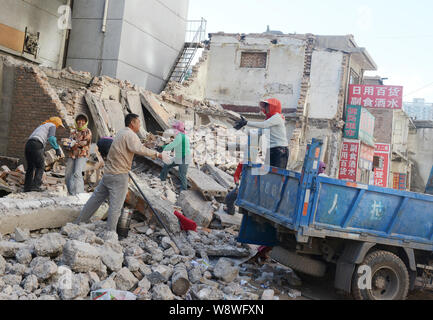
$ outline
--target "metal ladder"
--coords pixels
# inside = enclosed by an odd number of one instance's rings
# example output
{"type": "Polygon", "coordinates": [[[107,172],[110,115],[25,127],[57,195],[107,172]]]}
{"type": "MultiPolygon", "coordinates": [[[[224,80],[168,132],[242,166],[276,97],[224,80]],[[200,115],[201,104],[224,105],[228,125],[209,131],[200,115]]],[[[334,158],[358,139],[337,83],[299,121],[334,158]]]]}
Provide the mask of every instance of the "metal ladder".
{"type": "Polygon", "coordinates": [[[202,41],[204,40],[204,35],[206,31],[206,20],[202,19],[198,21],[189,21],[191,24],[199,22],[200,26],[195,30],[187,30],[187,32],[195,32],[192,40],[185,43],[183,48],[177,58],[170,72],[170,76],[168,81],[172,81],[182,83],[187,75],[192,62],[198,50],[203,47],[202,41]]]}

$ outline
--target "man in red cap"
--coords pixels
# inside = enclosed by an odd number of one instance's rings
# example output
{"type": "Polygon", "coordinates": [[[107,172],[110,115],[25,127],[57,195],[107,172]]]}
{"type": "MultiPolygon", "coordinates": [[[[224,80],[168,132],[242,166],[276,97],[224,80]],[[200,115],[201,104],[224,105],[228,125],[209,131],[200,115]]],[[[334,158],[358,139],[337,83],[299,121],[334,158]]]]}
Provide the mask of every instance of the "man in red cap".
{"type": "Polygon", "coordinates": [[[281,102],[277,99],[273,98],[260,102],[261,111],[266,115],[266,121],[262,122],[256,122],[248,121],[243,118],[235,123],[234,128],[239,130],[245,126],[260,128],[260,134],[263,134],[263,129],[270,129],[270,166],[279,168],[286,169],[289,155],[288,142],[287,134],[285,124],[285,119],[282,113],[282,107],[281,102]]]}

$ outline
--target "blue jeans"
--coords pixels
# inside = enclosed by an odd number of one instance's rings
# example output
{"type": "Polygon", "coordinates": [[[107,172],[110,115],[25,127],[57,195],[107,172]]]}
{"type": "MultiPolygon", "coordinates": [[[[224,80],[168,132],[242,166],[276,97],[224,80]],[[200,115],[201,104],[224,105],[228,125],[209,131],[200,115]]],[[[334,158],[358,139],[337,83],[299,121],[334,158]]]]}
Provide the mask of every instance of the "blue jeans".
{"type": "Polygon", "coordinates": [[[174,161],[173,163],[169,165],[165,164],[161,172],[160,177],[161,181],[165,181],[170,170],[171,169],[177,166],[179,166],[179,178],[181,182],[181,190],[187,190],[187,173],[189,165],[190,164],[176,164],[174,161]]]}
{"type": "Polygon", "coordinates": [[[80,193],[84,193],[84,180],[82,174],[85,168],[87,162],[87,158],[80,158],[74,159],[70,158],[67,160],[67,164],[65,174],[66,184],[69,195],[76,195],[80,193]]]}

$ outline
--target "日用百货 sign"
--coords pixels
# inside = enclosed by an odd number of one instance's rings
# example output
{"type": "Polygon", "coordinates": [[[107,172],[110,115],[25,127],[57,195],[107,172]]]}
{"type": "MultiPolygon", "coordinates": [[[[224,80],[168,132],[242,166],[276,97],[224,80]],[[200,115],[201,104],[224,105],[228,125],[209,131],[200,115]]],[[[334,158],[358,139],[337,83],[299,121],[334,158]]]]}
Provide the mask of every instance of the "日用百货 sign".
{"type": "Polygon", "coordinates": [[[367,108],[392,109],[402,109],[403,105],[403,86],[391,86],[369,85],[349,85],[349,96],[348,105],[352,105],[361,106],[367,108]]]}

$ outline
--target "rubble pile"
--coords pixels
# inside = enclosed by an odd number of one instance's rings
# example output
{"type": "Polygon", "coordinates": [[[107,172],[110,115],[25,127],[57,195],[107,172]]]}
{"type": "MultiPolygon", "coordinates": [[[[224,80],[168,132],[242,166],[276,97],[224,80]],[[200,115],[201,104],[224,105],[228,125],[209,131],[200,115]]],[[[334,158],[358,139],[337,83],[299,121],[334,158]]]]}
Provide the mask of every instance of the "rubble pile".
{"type": "Polygon", "coordinates": [[[250,256],[252,250],[244,245],[236,244],[233,234],[220,230],[201,229],[197,232],[188,231],[188,239],[201,253],[201,257],[181,255],[164,230],[134,220],[128,238],[118,241],[116,233],[105,231],[105,222],[101,221],[88,224],[76,225],[69,223],[60,229],[45,229],[35,232],[30,232],[16,228],[14,235],[4,236],[0,242],[0,299],[21,300],[56,300],[89,299],[91,292],[101,289],[111,289],[131,292],[140,300],[200,299],[204,300],[221,299],[238,300],[236,299],[255,300],[259,299],[263,288],[246,285],[251,279],[250,275],[254,275],[244,267],[240,267],[236,260],[223,257],[231,250],[230,255],[238,258],[250,256]]]}
{"type": "MultiPolygon", "coordinates": [[[[143,220],[144,216],[136,213],[132,221],[129,236],[119,242],[116,234],[105,230],[106,222],[98,220],[88,224],[77,225],[69,223],[61,227],[31,231],[18,227],[11,233],[0,238],[0,299],[23,300],[56,300],[89,299],[98,295],[103,290],[116,290],[132,294],[134,298],[141,300],[208,300],[217,299],[238,300],[279,299],[278,294],[283,292],[272,287],[289,274],[290,270],[280,271],[281,277],[261,279],[262,266],[247,262],[256,252],[255,247],[235,242],[240,225],[221,225],[216,214],[209,228],[198,227],[197,231],[182,231],[193,253],[188,255],[182,254],[165,230],[143,220]]],[[[173,204],[178,204],[182,194],[169,178],[165,183],[159,180],[157,167],[149,167],[140,168],[139,179],[145,182],[157,195],[173,204]]],[[[209,205],[215,211],[222,206],[214,199],[209,205]]],[[[19,198],[20,194],[10,195],[7,199],[19,198]]]]}

